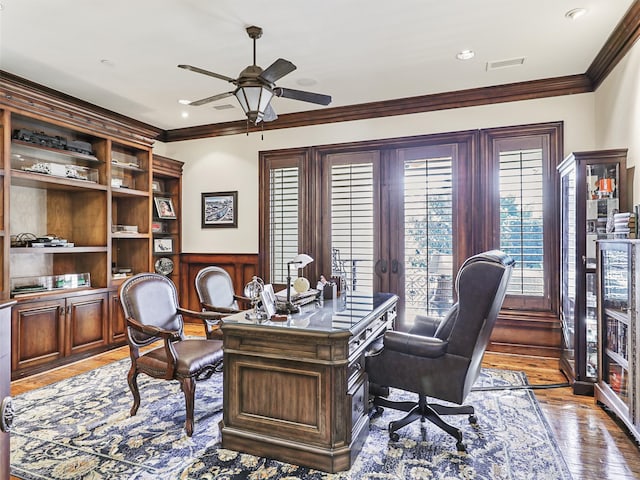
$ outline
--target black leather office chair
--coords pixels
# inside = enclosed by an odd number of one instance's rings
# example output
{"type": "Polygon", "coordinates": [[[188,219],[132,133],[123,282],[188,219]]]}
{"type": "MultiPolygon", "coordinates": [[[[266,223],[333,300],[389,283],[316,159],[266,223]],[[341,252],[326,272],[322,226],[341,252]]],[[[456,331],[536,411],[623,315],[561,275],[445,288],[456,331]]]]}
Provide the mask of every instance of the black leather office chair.
{"type": "Polygon", "coordinates": [[[389,424],[390,438],[396,442],[399,438],[397,430],[416,420],[428,420],[456,438],[458,451],[465,451],[461,430],[445,422],[440,415],[467,414],[471,423],[476,423],[473,406],[461,405],[480,373],[482,359],[498,314],[502,305],[514,263],[513,259],[500,251],[495,250],[476,255],[466,260],[460,269],[456,281],[457,296],[458,300],[441,320],[427,317],[417,317],[414,326],[407,332],[387,331],[383,338],[383,347],[367,356],[366,363],[375,415],[382,412],[381,406],[407,412],[406,416],[389,424]],[[389,387],[416,393],[418,398],[417,402],[396,402],[388,400],[389,387]],[[428,402],[427,397],[452,402],[460,406],[446,406],[428,402]]]}
{"type": "Polygon", "coordinates": [[[122,285],[120,291],[121,304],[125,315],[127,326],[127,336],[132,364],[128,374],[128,382],[134,398],[134,403],[130,412],[131,417],[136,414],[140,403],[140,395],[137,382],[138,373],[144,373],[155,378],[179,381],[185,398],[186,410],[185,428],[188,436],[193,435],[194,421],[194,403],[196,380],[208,379],[221,368],[223,358],[222,341],[218,340],[196,339],[185,339],[183,331],[183,315],[193,316],[211,322],[220,321],[220,314],[209,312],[196,312],[179,307],[175,285],[165,276],[153,273],[142,273],[127,279],[122,285]],[[140,348],[156,342],[163,342],[163,345],[141,353],[140,348]]]}

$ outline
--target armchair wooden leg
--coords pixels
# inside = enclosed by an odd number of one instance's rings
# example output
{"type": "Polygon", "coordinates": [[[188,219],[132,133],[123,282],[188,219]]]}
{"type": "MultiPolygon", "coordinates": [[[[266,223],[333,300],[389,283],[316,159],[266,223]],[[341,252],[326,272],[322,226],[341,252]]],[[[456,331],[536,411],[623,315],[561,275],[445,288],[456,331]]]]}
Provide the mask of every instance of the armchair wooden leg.
{"type": "Polygon", "coordinates": [[[128,383],[134,399],[133,405],[130,411],[130,416],[135,416],[140,405],[141,400],[139,391],[137,381],[138,372],[135,366],[136,365],[132,365],[129,371],[128,376],[128,383]]]}
{"type": "Polygon", "coordinates": [[[194,408],[195,388],[196,384],[193,378],[188,377],[181,380],[181,387],[183,391],[185,399],[186,411],[185,429],[188,436],[192,436],[194,428],[194,408]]]}

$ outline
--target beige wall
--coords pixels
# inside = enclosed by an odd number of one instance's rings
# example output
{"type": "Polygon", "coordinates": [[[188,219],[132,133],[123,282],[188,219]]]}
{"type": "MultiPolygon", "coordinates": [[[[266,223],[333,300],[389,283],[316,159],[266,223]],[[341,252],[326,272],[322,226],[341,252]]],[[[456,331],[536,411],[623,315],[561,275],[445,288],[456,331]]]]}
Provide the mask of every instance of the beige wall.
{"type": "MultiPolygon", "coordinates": [[[[597,90],[595,96],[596,149],[612,148],[628,148],[628,168],[637,167],[640,163],[640,42],[637,42],[631,50],[597,90]]],[[[640,203],[640,169],[634,174],[633,197],[633,205],[640,203]]]]}
{"type": "Polygon", "coordinates": [[[183,182],[183,253],[258,253],[258,151],[265,150],[427,134],[502,126],[554,121],[565,121],[565,153],[595,148],[595,94],[576,95],[492,105],[385,118],[264,132],[264,141],[259,133],[170,143],[157,145],[156,152],[185,162],[183,182]],[[239,198],[238,229],[200,229],[200,210],[201,192],[237,190],[239,198]]]}

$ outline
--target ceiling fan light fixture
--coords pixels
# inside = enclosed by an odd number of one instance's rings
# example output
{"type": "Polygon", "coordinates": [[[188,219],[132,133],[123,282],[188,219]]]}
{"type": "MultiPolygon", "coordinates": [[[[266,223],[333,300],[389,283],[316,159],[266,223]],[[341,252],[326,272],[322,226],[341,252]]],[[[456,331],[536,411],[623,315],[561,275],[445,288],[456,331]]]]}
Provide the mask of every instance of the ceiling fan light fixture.
{"type": "Polygon", "coordinates": [[[273,91],[265,86],[245,86],[237,88],[234,93],[247,117],[250,122],[254,125],[262,121],[266,110],[273,96],[273,91]]]}

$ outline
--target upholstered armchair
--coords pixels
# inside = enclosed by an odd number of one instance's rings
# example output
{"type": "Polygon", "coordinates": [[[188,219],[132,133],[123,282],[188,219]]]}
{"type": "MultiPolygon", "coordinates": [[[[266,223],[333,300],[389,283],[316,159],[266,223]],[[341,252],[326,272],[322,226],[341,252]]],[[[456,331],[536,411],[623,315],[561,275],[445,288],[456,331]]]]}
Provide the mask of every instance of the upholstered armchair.
{"type": "Polygon", "coordinates": [[[221,368],[223,358],[222,341],[217,340],[185,338],[183,330],[183,314],[199,318],[207,322],[219,322],[222,315],[210,312],[197,312],[181,308],[178,304],[176,288],[172,281],[166,277],[155,273],[142,273],[127,279],[122,285],[120,291],[121,304],[125,315],[127,328],[127,339],[130,351],[131,365],[128,375],[128,383],[134,398],[134,402],[130,412],[131,416],[136,415],[141,400],[137,382],[138,373],[143,373],[155,378],[178,381],[184,394],[186,409],[185,428],[188,436],[193,435],[194,423],[194,404],[196,381],[210,378],[213,374],[221,368]],[[152,349],[140,349],[158,342],[163,344],[152,349]]]}
{"type": "Polygon", "coordinates": [[[473,406],[462,404],[480,373],[482,359],[504,299],[514,263],[513,259],[500,251],[494,250],[473,256],[465,261],[458,273],[455,286],[458,300],[442,319],[418,316],[409,332],[387,331],[382,339],[382,347],[366,357],[366,370],[369,377],[374,416],[382,412],[382,407],[408,412],[403,418],[390,422],[388,427],[391,440],[397,441],[399,437],[398,430],[416,420],[428,420],[454,437],[458,451],[466,450],[461,430],[445,422],[441,415],[467,414],[471,423],[477,422],[473,406]],[[418,401],[395,402],[388,399],[389,387],[415,393],[418,401]],[[429,397],[457,404],[448,406],[429,402],[429,397]]]}
{"type": "MultiPolygon", "coordinates": [[[[195,281],[196,291],[203,311],[211,311],[223,314],[231,314],[241,312],[240,304],[245,309],[250,308],[251,300],[247,297],[235,294],[231,277],[223,268],[215,266],[209,266],[200,270],[196,276],[195,281]]],[[[221,331],[212,325],[207,325],[207,334],[208,338],[221,338],[221,331]]]]}

